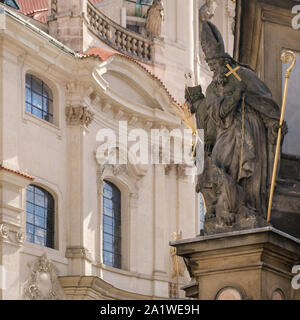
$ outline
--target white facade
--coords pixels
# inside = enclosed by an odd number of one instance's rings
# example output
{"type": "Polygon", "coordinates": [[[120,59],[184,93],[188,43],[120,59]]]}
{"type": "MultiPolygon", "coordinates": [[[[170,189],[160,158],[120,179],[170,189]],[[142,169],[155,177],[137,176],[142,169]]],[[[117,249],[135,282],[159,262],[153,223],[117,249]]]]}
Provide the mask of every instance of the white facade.
{"type": "MultiPolygon", "coordinates": [[[[173,232],[182,232],[182,238],[194,237],[199,233],[198,202],[192,178],[184,174],[184,167],[180,165],[115,165],[101,166],[96,160],[97,134],[101,128],[118,130],[119,121],[128,121],[128,129],[141,128],[148,130],[166,128],[170,130],[182,127],[180,119],[176,115],[173,99],[159,81],[137,63],[126,57],[114,55],[104,61],[95,57],[82,57],[27,22],[15,11],[7,7],[0,15],[1,54],[0,58],[1,162],[0,233],[1,299],[28,299],[24,292],[31,275],[30,265],[44,254],[57,269],[57,274],[61,279],[65,297],[72,299],[95,298],[169,298],[170,283],[179,283],[179,287],[190,281],[185,270],[185,277],[172,278],[172,263],[169,244],[173,232]],[[26,187],[30,184],[42,187],[52,195],[55,201],[55,248],[51,249],[26,241],[26,187]],[[104,180],[110,181],[121,190],[122,240],[122,269],[104,266],[102,253],[103,219],[102,205],[104,180]],[[52,124],[25,111],[25,74],[35,75],[51,88],[53,94],[54,114],[52,124]],[[86,279],[101,279],[99,284],[91,283],[82,286],[79,282],[86,279]],[[66,109],[73,114],[66,117],[66,109]],[[93,297],[87,290],[93,288],[93,297]],[[92,122],[88,117],[93,114],[92,122]]],[[[195,34],[198,27],[194,15],[199,1],[187,0],[165,0],[164,40],[159,42],[155,59],[160,63],[145,67],[162,80],[173,97],[182,103],[185,80],[184,75],[198,68],[198,42],[195,34]]],[[[109,48],[83,27],[83,52],[91,46],[109,48]]],[[[221,27],[227,32],[226,15],[223,6],[218,13],[225,21],[221,27]]],[[[200,67],[197,73],[201,81],[203,73],[200,67]]],[[[225,43],[232,47],[232,38],[225,43]]],[[[204,73],[204,80],[208,79],[204,73]]]]}

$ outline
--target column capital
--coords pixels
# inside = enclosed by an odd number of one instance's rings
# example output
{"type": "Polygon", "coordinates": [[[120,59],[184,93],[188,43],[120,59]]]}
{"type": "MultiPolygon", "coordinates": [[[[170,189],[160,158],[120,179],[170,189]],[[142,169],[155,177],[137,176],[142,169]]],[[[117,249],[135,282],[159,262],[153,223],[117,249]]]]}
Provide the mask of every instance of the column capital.
{"type": "Polygon", "coordinates": [[[67,106],[65,110],[66,117],[66,121],[68,125],[81,125],[87,127],[89,126],[93,119],[94,115],[86,106],[67,106]]]}

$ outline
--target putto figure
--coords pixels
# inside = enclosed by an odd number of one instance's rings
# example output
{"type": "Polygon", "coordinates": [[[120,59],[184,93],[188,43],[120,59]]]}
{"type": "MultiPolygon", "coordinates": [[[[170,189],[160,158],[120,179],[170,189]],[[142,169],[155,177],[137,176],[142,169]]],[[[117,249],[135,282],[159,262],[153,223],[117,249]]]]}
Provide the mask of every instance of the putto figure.
{"type": "MultiPolygon", "coordinates": [[[[276,140],[279,127],[280,109],[273,99],[270,91],[251,68],[236,61],[225,52],[223,39],[218,29],[210,22],[204,21],[202,26],[201,43],[205,58],[213,74],[213,79],[206,92],[205,104],[202,96],[199,110],[205,108],[205,112],[198,115],[197,110],[193,110],[197,115],[197,120],[203,114],[207,119],[204,126],[207,144],[205,162],[205,171],[202,176],[198,177],[197,192],[207,193],[207,186],[210,185],[208,204],[209,211],[206,216],[204,228],[204,232],[207,234],[258,227],[266,225],[267,198],[270,185],[273,166],[276,140]],[[228,75],[229,70],[227,64],[233,69],[239,66],[237,73],[242,82],[234,74],[228,75]],[[212,124],[215,128],[215,135],[211,136],[212,124]]],[[[283,134],[287,134],[287,127],[284,123],[283,134]]],[[[191,106],[198,106],[193,102],[191,106]]]]}
{"type": "Polygon", "coordinates": [[[153,3],[149,9],[148,8],[146,19],[146,31],[148,36],[152,38],[161,36],[162,26],[162,24],[164,20],[164,9],[162,0],[154,0],[153,3]]]}

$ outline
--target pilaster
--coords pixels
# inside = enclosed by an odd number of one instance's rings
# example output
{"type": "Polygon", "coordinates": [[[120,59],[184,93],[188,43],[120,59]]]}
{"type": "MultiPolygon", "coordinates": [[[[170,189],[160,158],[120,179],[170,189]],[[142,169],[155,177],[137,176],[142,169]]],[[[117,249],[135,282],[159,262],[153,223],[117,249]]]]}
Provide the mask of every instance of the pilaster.
{"type": "Polygon", "coordinates": [[[66,257],[70,259],[70,274],[85,274],[87,268],[90,269],[90,265],[93,259],[88,249],[84,245],[84,208],[85,190],[84,175],[85,159],[84,154],[85,142],[85,138],[88,133],[88,129],[87,128],[92,121],[93,115],[86,106],[78,105],[71,105],[66,107],[67,136],[68,146],[68,155],[67,159],[68,171],[68,184],[69,188],[68,193],[68,220],[69,234],[66,252],[66,257]]]}
{"type": "Polygon", "coordinates": [[[0,299],[7,300],[20,298],[20,285],[19,281],[20,267],[20,254],[21,248],[26,236],[26,212],[25,203],[26,187],[34,179],[29,176],[2,166],[0,168],[0,299]]]}
{"type": "MultiPolygon", "coordinates": [[[[153,244],[154,256],[153,273],[154,277],[167,277],[166,268],[166,254],[167,250],[166,245],[168,242],[168,235],[165,226],[167,226],[167,218],[165,204],[166,206],[166,199],[165,194],[166,190],[165,177],[165,166],[161,164],[156,164],[158,165],[154,165],[154,223],[153,244]]],[[[168,289],[167,282],[165,283],[155,280],[154,279],[153,286],[153,296],[160,296],[162,292],[166,291],[164,295],[168,295],[168,289]]]]}

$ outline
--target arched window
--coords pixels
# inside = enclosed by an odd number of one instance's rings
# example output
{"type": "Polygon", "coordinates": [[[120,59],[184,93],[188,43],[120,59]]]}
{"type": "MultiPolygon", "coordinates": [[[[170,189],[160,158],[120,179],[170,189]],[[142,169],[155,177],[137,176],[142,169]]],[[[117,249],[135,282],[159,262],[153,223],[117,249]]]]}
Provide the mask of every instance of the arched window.
{"type": "Polygon", "coordinates": [[[43,81],[32,75],[26,73],[26,111],[46,121],[53,123],[53,95],[51,90],[43,81]]]}
{"type": "Polygon", "coordinates": [[[117,268],[121,269],[121,193],[119,189],[113,184],[109,182],[105,181],[103,192],[103,263],[106,265],[117,268]]]}
{"type": "Polygon", "coordinates": [[[55,205],[54,199],[50,193],[42,188],[34,185],[30,185],[27,187],[26,210],[26,237],[27,241],[51,248],[54,248],[54,217],[55,205]]]}

